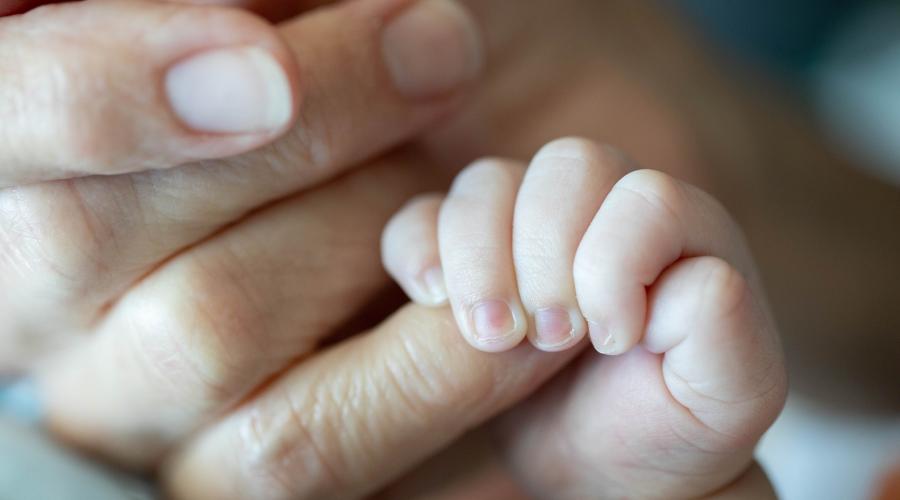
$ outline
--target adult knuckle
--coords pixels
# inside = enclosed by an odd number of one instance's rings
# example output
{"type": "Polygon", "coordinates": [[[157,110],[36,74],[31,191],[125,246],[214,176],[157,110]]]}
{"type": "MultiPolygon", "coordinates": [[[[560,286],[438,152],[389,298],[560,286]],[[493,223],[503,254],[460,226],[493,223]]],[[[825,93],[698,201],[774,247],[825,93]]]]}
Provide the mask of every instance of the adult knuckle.
{"type": "Polygon", "coordinates": [[[39,115],[46,117],[45,125],[52,131],[54,156],[68,168],[77,172],[91,172],[116,173],[120,167],[116,162],[123,150],[131,148],[134,142],[130,140],[132,130],[128,123],[117,119],[117,106],[125,106],[122,102],[113,103],[108,96],[118,93],[101,65],[79,53],[63,56],[41,76],[42,85],[36,85],[34,102],[41,107],[39,115]]]}
{"type": "Polygon", "coordinates": [[[223,160],[216,166],[221,170],[222,163],[230,168],[225,173],[239,177],[235,172],[243,172],[250,168],[268,177],[271,182],[279,181],[288,175],[296,178],[299,183],[306,184],[319,180],[325,175],[334,173],[333,169],[340,166],[340,161],[336,160],[336,148],[333,137],[337,132],[332,132],[329,122],[335,118],[325,117],[320,119],[302,113],[298,118],[298,126],[294,127],[291,132],[271,144],[250,153],[223,160]]]}
{"type": "Polygon", "coordinates": [[[239,277],[232,276],[220,266],[208,265],[197,259],[189,259],[174,266],[163,285],[164,289],[151,291],[151,295],[142,308],[146,327],[155,329],[150,335],[166,337],[172,353],[164,355],[163,363],[178,365],[174,372],[186,373],[193,378],[198,388],[215,401],[232,397],[233,388],[248,378],[247,369],[263,358],[261,329],[262,315],[239,282],[239,277]]]}
{"type": "Polygon", "coordinates": [[[43,186],[31,186],[7,190],[0,197],[0,251],[7,270],[24,278],[32,285],[46,289],[47,293],[63,296],[79,294],[86,278],[103,272],[102,247],[103,230],[87,208],[71,182],[66,181],[43,186]]]}
{"type": "Polygon", "coordinates": [[[74,77],[61,75],[56,79],[61,81],[55,90],[58,95],[54,99],[56,109],[54,138],[55,148],[60,161],[65,161],[72,170],[84,172],[103,169],[111,164],[106,154],[107,147],[111,142],[109,135],[116,135],[116,131],[110,129],[109,134],[103,133],[97,127],[102,111],[94,107],[87,106],[75,84],[70,80],[74,77]]]}

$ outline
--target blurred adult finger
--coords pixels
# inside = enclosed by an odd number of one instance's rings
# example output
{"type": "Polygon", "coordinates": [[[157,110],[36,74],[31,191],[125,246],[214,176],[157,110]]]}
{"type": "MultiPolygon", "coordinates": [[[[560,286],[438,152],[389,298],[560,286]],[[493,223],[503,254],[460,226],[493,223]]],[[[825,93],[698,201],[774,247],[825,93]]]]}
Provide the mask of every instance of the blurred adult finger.
{"type": "Polygon", "coordinates": [[[81,346],[48,361],[39,380],[49,425],[68,440],[139,466],[152,462],[175,440],[179,440],[290,363],[312,351],[326,335],[358,313],[360,308],[388,283],[379,263],[378,247],[381,228],[399,205],[419,190],[430,187],[440,175],[424,172],[417,162],[393,159],[352,174],[324,187],[284,201],[257,214],[224,233],[171,260],[140,283],[113,307],[94,335],[81,346]]]}
{"type": "Polygon", "coordinates": [[[66,182],[44,183],[0,192],[0,285],[21,291],[4,306],[11,309],[24,329],[35,331],[79,328],[97,321],[97,314],[147,271],[183,248],[205,238],[262,205],[322,182],[410,137],[452,110],[465,86],[478,72],[481,48],[471,18],[450,0],[360,0],[317,11],[281,27],[281,33],[289,42],[299,63],[304,103],[299,112],[300,124],[278,142],[253,153],[221,161],[200,163],[164,171],[151,171],[125,176],[81,178],[66,182]]]}
{"type": "Polygon", "coordinates": [[[169,167],[197,160],[235,155],[267,143],[287,130],[295,117],[297,71],[289,50],[274,28],[252,14],[237,10],[136,1],[132,2],[88,2],[46,6],[23,15],[0,20],[0,72],[6,76],[0,84],[0,187],[91,174],[113,174],[169,167]]]}

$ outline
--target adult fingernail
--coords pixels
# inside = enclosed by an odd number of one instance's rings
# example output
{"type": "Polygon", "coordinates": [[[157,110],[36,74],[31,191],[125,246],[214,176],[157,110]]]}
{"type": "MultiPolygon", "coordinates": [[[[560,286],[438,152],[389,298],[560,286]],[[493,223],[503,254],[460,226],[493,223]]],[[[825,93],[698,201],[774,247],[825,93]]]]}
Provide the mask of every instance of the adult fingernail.
{"type": "Polygon", "coordinates": [[[562,308],[556,307],[552,307],[535,311],[535,337],[534,342],[537,348],[548,350],[554,350],[562,348],[572,343],[576,335],[576,330],[573,324],[570,312],[562,308]]]}
{"type": "Polygon", "coordinates": [[[588,328],[591,341],[597,351],[602,354],[613,355],[619,353],[619,347],[610,329],[600,322],[588,321],[588,328]]]}
{"type": "Polygon", "coordinates": [[[476,341],[480,344],[488,345],[501,343],[517,332],[519,325],[515,314],[508,303],[498,300],[486,300],[474,306],[471,313],[476,341]]]}
{"type": "Polygon", "coordinates": [[[448,301],[448,295],[442,270],[438,267],[433,267],[423,272],[419,277],[417,287],[422,300],[426,305],[437,306],[442,305],[448,301]]]}
{"type": "Polygon", "coordinates": [[[382,50],[386,65],[395,84],[399,91],[413,97],[427,97],[447,92],[474,78],[480,71],[483,61],[482,42],[474,21],[464,9],[453,0],[420,0],[402,12],[389,23],[382,35],[382,50]]]}
{"type": "Polygon", "coordinates": [[[282,66],[268,52],[256,47],[240,47],[204,52],[177,63],[169,69],[165,77],[165,88],[172,110],[185,125],[197,132],[234,134],[267,132],[283,128],[288,124],[293,112],[293,99],[289,80],[282,66]]]}

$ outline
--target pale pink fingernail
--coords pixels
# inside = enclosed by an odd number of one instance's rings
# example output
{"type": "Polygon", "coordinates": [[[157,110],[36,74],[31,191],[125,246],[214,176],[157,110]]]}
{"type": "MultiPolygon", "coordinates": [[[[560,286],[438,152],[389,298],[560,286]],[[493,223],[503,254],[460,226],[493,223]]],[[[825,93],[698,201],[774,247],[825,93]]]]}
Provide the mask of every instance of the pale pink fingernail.
{"type": "Polygon", "coordinates": [[[589,332],[592,343],[597,351],[602,354],[612,355],[618,353],[619,346],[617,344],[614,336],[609,328],[599,322],[589,321],[588,324],[589,332]]]}
{"type": "Polygon", "coordinates": [[[469,13],[456,2],[451,0],[421,0],[413,3],[389,23],[383,33],[382,48],[385,62],[399,92],[415,97],[428,97],[448,92],[473,79],[479,73],[483,63],[483,44],[476,24],[469,13]]]}
{"type": "Polygon", "coordinates": [[[165,88],[172,110],[185,125],[199,132],[240,134],[266,132],[279,129],[287,125],[293,113],[293,98],[289,79],[281,65],[269,52],[256,47],[235,47],[213,50],[195,55],[174,65],[165,75],[165,88]]]}
{"type": "Polygon", "coordinates": [[[498,300],[487,300],[479,303],[472,308],[471,314],[475,337],[478,342],[486,344],[494,344],[502,342],[512,336],[517,330],[517,320],[511,308],[506,302],[498,300]]]}
{"type": "Polygon", "coordinates": [[[556,307],[552,307],[535,311],[535,345],[540,348],[545,349],[550,349],[559,348],[571,343],[575,339],[576,330],[572,323],[570,312],[562,308],[556,307]]]}

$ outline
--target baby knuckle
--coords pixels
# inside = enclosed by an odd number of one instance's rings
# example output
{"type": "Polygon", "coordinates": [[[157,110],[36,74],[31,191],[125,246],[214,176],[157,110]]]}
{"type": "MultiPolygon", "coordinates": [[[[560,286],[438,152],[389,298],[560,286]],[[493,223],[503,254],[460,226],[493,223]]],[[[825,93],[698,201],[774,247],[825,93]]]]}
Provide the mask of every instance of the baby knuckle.
{"type": "Polygon", "coordinates": [[[417,213],[430,210],[434,207],[439,206],[443,200],[445,194],[432,192],[419,194],[410,199],[405,205],[402,210],[417,213]]]}
{"type": "Polygon", "coordinates": [[[564,138],[552,142],[543,147],[536,155],[531,168],[538,169],[550,169],[557,175],[569,176],[577,179],[599,175],[618,179],[628,171],[628,161],[624,155],[614,147],[581,138],[564,138]]]}
{"type": "Polygon", "coordinates": [[[522,168],[510,161],[502,158],[488,157],[475,161],[460,172],[454,181],[451,191],[466,191],[486,185],[490,185],[499,183],[517,185],[522,172],[522,168]]]}
{"type": "Polygon", "coordinates": [[[534,158],[539,159],[548,158],[561,159],[585,160],[603,155],[606,148],[591,140],[579,137],[566,137],[551,141],[541,148],[534,158]]]}
{"type": "Polygon", "coordinates": [[[611,261],[593,250],[582,246],[576,253],[573,263],[573,276],[576,281],[584,280],[586,282],[598,282],[609,276],[618,266],[611,266],[611,261]]]}
{"type": "Polygon", "coordinates": [[[685,194],[682,183],[670,175],[655,170],[644,169],[631,172],[626,175],[616,184],[615,188],[636,195],[639,200],[656,211],[663,212],[677,219],[683,211],[685,194]]]}
{"type": "Polygon", "coordinates": [[[747,280],[740,272],[727,262],[715,257],[704,257],[702,263],[704,276],[701,295],[707,307],[719,317],[730,318],[742,313],[749,300],[751,292],[747,280]]]}
{"type": "Polygon", "coordinates": [[[614,146],[589,139],[575,136],[570,136],[557,139],[546,144],[537,154],[538,157],[545,156],[579,159],[584,158],[589,158],[596,159],[600,158],[618,162],[623,161],[625,157],[624,153],[614,146]]]}
{"type": "Polygon", "coordinates": [[[514,235],[513,252],[513,257],[517,267],[522,266],[531,269],[548,269],[549,264],[560,260],[562,256],[567,255],[557,239],[551,235],[537,234],[523,234],[519,233],[514,235]]]}

